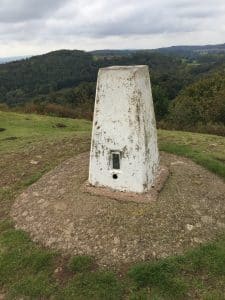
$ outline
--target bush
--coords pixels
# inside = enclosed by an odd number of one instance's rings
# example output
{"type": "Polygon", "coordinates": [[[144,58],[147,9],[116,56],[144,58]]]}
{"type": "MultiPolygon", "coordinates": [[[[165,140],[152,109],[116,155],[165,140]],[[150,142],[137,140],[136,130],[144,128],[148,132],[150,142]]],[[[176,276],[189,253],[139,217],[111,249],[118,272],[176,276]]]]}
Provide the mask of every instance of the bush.
{"type": "Polygon", "coordinates": [[[209,76],[205,78],[200,80],[184,89],[171,103],[169,107],[169,113],[168,120],[172,124],[178,129],[190,130],[197,127],[199,123],[200,123],[207,128],[207,124],[221,124],[225,126],[225,81],[224,72],[214,73],[209,76]]]}

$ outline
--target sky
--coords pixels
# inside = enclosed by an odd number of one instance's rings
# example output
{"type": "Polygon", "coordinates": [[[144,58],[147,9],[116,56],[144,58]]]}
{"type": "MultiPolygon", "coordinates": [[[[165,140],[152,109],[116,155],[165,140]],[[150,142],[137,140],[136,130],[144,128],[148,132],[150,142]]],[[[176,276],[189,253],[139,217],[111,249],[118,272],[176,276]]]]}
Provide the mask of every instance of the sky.
{"type": "Polygon", "coordinates": [[[34,55],[60,49],[78,49],[82,50],[111,49],[151,49],[175,45],[196,45],[225,43],[225,0],[0,0],[0,57],[27,55],[34,55]]]}

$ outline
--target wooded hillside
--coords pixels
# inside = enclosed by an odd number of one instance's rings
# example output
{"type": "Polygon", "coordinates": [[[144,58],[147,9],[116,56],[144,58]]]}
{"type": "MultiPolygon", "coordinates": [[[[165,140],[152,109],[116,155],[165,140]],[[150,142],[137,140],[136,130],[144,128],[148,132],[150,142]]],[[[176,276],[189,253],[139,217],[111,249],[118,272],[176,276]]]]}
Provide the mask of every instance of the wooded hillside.
{"type": "Polygon", "coordinates": [[[32,112],[61,116],[91,118],[93,109],[97,73],[99,68],[114,65],[126,65],[145,64],[149,66],[153,90],[154,101],[157,120],[159,125],[165,127],[173,127],[178,129],[195,130],[195,126],[214,124],[218,127],[224,126],[224,77],[225,55],[223,49],[218,53],[214,51],[204,54],[197,48],[174,47],[174,48],[159,49],[155,51],[106,51],[87,52],[75,50],[61,50],[19,61],[4,64],[0,64],[0,103],[5,104],[11,108],[32,112]]]}

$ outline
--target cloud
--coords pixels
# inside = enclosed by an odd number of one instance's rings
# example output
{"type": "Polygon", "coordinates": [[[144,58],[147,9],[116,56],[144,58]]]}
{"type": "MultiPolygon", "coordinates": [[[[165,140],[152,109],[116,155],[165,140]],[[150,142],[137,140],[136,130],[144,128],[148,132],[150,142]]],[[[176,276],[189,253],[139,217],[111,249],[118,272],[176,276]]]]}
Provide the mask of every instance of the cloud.
{"type": "MultiPolygon", "coordinates": [[[[126,40],[126,44],[131,48],[141,48],[145,39],[146,43],[145,48],[161,46],[163,42],[169,44],[174,44],[178,41],[191,44],[199,43],[201,41],[207,43],[221,42],[225,32],[225,5],[224,0],[204,0],[204,3],[194,0],[129,0],[53,0],[0,0],[0,38],[1,44],[0,53],[9,48],[9,45],[17,45],[18,49],[23,49],[26,55],[26,49],[33,45],[33,49],[43,49],[50,50],[50,47],[59,48],[63,46],[67,48],[76,48],[80,47],[88,49],[103,46],[103,48],[115,47],[123,48],[123,42],[121,45],[121,40],[126,40]],[[141,44],[136,44],[137,40],[141,44]]],[[[17,49],[13,49],[13,54],[17,49]]]]}
{"type": "Polygon", "coordinates": [[[58,0],[4,0],[0,0],[0,19],[1,23],[5,22],[8,23],[12,23],[23,22],[31,20],[40,19],[47,17],[53,13],[63,5],[66,1],[58,0]]]}

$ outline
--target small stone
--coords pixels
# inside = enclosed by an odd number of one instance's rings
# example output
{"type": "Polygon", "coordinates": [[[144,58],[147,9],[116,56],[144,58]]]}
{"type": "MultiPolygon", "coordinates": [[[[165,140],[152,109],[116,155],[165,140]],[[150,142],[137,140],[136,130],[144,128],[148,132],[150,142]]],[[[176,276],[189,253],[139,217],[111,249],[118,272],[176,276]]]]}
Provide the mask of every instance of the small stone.
{"type": "Polygon", "coordinates": [[[188,231],[192,231],[194,227],[194,226],[190,224],[187,224],[186,227],[188,231]]]}
{"type": "Polygon", "coordinates": [[[194,180],[193,183],[195,183],[197,185],[201,185],[202,182],[198,180],[194,180]]]}
{"type": "Polygon", "coordinates": [[[88,229],[87,232],[89,235],[92,235],[94,231],[93,229],[88,229]]]}
{"type": "Polygon", "coordinates": [[[25,210],[22,214],[23,217],[26,217],[28,214],[27,210],[26,212],[25,210]]]}
{"type": "Polygon", "coordinates": [[[35,165],[36,165],[40,162],[33,160],[32,161],[31,159],[30,164],[35,165]]]}
{"type": "Polygon", "coordinates": [[[119,243],[120,245],[120,239],[117,237],[115,237],[114,240],[114,244],[118,245],[119,243]]]}
{"type": "Polygon", "coordinates": [[[45,199],[42,198],[38,200],[37,203],[40,204],[45,202],[45,199]]]}
{"type": "Polygon", "coordinates": [[[115,248],[114,247],[111,251],[112,254],[116,254],[117,253],[117,249],[115,248]]]}
{"type": "Polygon", "coordinates": [[[163,258],[164,258],[168,257],[168,254],[164,252],[161,254],[162,259],[163,258]]]}
{"type": "Polygon", "coordinates": [[[179,161],[172,162],[171,165],[176,165],[185,164],[185,162],[178,160],[179,161]]]}
{"type": "Polygon", "coordinates": [[[62,271],[62,267],[57,267],[54,271],[55,275],[56,274],[62,271]]]}
{"type": "Polygon", "coordinates": [[[193,240],[194,242],[199,244],[202,243],[202,240],[198,238],[194,237],[196,238],[193,238],[193,240]]]}

